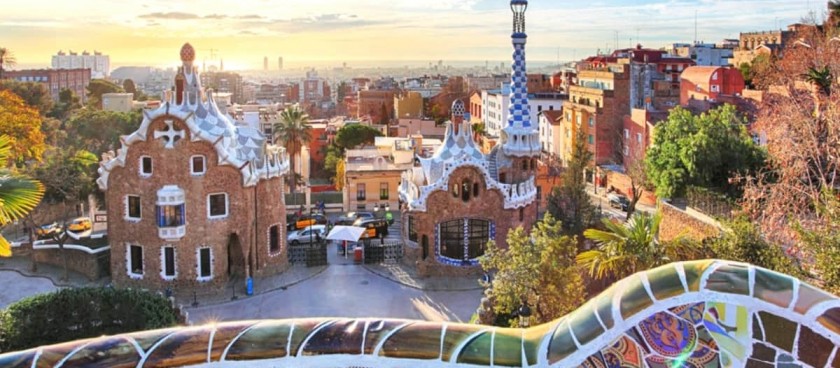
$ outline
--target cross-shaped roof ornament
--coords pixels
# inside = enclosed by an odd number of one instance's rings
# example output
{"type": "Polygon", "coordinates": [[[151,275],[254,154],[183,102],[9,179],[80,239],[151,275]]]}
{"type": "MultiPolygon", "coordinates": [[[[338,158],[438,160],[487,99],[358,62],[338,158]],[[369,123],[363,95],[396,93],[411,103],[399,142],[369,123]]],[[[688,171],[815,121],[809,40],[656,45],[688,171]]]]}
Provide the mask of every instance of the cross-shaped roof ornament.
{"type": "Polygon", "coordinates": [[[174,121],[172,120],[165,120],[165,124],[167,125],[166,129],[154,132],[154,138],[157,139],[163,137],[166,143],[164,147],[168,149],[174,149],[174,143],[180,139],[185,137],[185,132],[182,130],[176,130],[173,125],[174,121]]]}

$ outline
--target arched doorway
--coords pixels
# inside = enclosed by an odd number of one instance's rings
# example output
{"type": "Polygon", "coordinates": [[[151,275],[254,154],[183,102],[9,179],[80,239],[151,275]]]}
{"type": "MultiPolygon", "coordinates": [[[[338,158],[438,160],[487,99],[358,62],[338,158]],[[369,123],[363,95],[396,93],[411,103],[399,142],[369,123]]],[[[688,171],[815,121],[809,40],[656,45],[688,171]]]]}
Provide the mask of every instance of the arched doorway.
{"type": "Polygon", "coordinates": [[[237,279],[245,276],[246,267],[244,251],[237,233],[231,233],[229,237],[227,249],[227,257],[228,275],[229,279],[237,279]]]}

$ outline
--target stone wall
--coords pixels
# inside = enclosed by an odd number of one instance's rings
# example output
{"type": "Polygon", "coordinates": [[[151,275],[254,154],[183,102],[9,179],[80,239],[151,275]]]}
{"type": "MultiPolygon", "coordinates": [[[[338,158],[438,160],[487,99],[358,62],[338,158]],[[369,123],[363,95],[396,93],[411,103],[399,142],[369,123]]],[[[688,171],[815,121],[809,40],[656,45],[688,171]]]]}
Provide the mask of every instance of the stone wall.
{"type": "Polygon", "coordinates": [[[701,241],[707,238],[719,236],[721,231],[721,225],[713,219],[689,207],[682,208],[666,202],[661,201],[659,207],[662,214],[659,236],[660,241],[670,241],[682,236],[694,240],[701,241]]]}
{"type": "Polygon", "coordinates": [[[92,254],[82,250],[65,248],[64,250],[58,249],[36,249],[29,253],[35,262],[63,268],[65,258],[69,270],[80,273],[87,277],[89,280],[94,281],[111,274],[109,266],[110,258],[110,250],[106,250],[92,254]]]}

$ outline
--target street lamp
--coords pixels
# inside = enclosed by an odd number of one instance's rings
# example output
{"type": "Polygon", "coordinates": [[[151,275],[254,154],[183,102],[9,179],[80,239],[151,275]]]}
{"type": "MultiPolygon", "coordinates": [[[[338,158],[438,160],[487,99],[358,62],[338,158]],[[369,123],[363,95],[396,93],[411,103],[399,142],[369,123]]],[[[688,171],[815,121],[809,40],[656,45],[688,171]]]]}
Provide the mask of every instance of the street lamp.
{"type": "Polygon", "coordinates": [[[523,298],[522,300],[522,304],[519,308],[517,312],[519,319],[519,328],[528,328],[530,325],[530,318],[532,314],[529,305],[528,307],[527,299],[523,298]]]}

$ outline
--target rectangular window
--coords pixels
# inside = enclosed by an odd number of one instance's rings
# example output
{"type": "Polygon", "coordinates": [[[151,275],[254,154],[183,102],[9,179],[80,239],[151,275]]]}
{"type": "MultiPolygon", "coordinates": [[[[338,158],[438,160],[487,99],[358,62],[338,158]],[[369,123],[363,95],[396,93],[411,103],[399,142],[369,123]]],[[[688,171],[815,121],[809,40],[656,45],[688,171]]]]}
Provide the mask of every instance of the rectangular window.
{"type": "Polygon", "coordinates": [[[128,210],[127,217],[131,219],[141,219],[141,204],[139,196],[129,195],[127,199],[128,210]]]}
{"type": "Polygon", "coordinates": [[[388,200],[389,198],[389,187],[388,183],[380,183],[380,199],[383,200],[388,200]]]}
{"type": "Polygon", "coordinates": [[[269,249],[272,253],[276,252],[280,250],[280,227],[277,225],[273,225],[269,230],[269,249]]]}
{"type": "Polygon", "coordinates": [[[630,134],[629,129],[624,129],[624,137],[625,139],[629,139],[630,138],[630,134]]]}
{"type": "Polygon", "coordinates": [[[640,133],[636,133],[636,139],[638,143],[642,143],[642,134],[640,133]]]}
{"type": "Polygon", "coordinates": [[[129,272],[132,274],[141,275],[143,274],[143,254],[142,247],[135,245],[131,245],[129,248],[129,264],[130,268],[129,272]]]}
{"type": "Polygon", "coordinates": [[[149,176],[152,175],[153,168],[152,165],[152,158],[148,156],[145,156],[141,157],[141,174],[145,176],[149,176]]]}
{"type": "Polygon", "coordinates": [[[360,183],[358,184],[357,185],[357,200],[361,201],[366,200],[366,188],[364,183],[360,183]]]}
{"type": "Polygon", "coordinates": [[[158,227],[163,228],[172,227],[176,227],[185,225],[185,203],[180,205],[171,205],[157,206],[157,219],[158,227]]]}
{"type": "Polygon", "coordinates": [[[416,221],[414,216],[408,216],[408,237],[410,241],[417,242],[418,240],[418,236],[416,226],[416,221]]]}
{"type": "Polygon", "coordinates": [[[192,156],[191,161],[191,173],[194,175],[203,175],[205,172],[205,156],[192,156]]]}
{"type": "Polygon", "coordinates": [[[164,257],[164,276],[169,277],[175,277],[175,253],[173,247],[163,247],[164,253],[163,252],[164,257]]]}
{"type": "Polygon", "coordinates": [[[588,143],[590,144],[594,144],[594,136],[590,134],[589,136],[588,134],[588,143]]]}
{"type": "Polygon", "coordinates": [[[210,248],[200,248],[199,251],[199,278],[208,278],[212,276],[211,263],[211,252],[210,248]]]}
{"type": "Polygon", "coordinates": [[[594,119],[593,117],[589,117],[588,120],[588,124],[591,128],[592,127],[595,125],[594,119]]]}
{"type": "Polygon", "coordinates": [[[629,154],[629,150],[628,146],[625,145],[623,148],[623,152],[624,156],[628,156],[629,154]]]}
{"type": "Polygon", "coordinates": [[[208,217],[212,219],[213,218],[223,218],[228,216],[228,197],[226,193],[221,193],[217,194],[212,194],[208,196],[208,217]]]}

